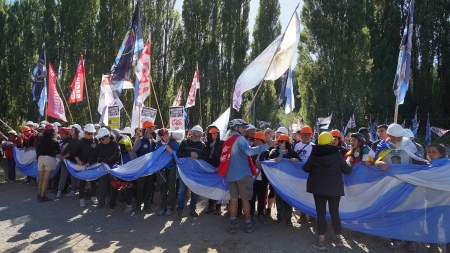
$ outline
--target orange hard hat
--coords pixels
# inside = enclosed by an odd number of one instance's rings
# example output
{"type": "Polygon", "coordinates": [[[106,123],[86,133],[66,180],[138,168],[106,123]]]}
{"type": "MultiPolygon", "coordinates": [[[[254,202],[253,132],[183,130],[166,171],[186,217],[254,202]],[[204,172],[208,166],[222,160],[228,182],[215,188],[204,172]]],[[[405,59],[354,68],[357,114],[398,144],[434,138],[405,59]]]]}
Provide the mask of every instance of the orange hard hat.
{"type": "Polygon", "coordinates": [[[30,127],[26,126],[24,126],[23,128],[22,126],[22,131],[23,133],[27,131],[31,131],[30,127]]]}
{"type": "Polygon", "coordinates": [[[212,134],[215,133],[219,133],[219,130],[215,127],[211,127],[208,132],[208,133],[212,134]]]}
{"type": "Polygon", "coordinates": [[[152,121],[151,121],[145,121],[143,124],[143,128],[157,127],[156,126],[152,121]]]}
{"type": "Polygon", "coordinates": [[[265,144],[266,140],[265,135],[263,132],[256,132],[254,138],[255,139],[259,139],[263,141],[265,144]]]}
{"type": "Polygon", "coordinates": [[[301,129],[301,134],[313,134],[312,128],[309,126],[303,126],[301,129]]]}
{"type": "Polygon", "coordinates": [[[330,134],[334,137],[340,138],[338,139],[341,140],[342,138],[341,132],[339,130],[335,129],[334,128],[331,132],[330,130],[330,134]]]}
{"type": "Polygon", "coordinates": [[[276,141],[278,142],[282,141],[286,141],[286,142],[290,143],[290,140],[288,135],[284,134],[280,134],[276,141]]]}

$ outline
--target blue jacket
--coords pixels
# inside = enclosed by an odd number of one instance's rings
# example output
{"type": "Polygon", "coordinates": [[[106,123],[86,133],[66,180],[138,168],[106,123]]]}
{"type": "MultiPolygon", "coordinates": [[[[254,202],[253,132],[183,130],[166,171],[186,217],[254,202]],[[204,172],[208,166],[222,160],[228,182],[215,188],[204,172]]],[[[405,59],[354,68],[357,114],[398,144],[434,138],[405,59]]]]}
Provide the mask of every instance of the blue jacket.
{"type": "MultiPolygon", "coordinates": [[[[248,156],[253,156],[258,154],[268,149],[268,145],[264,144],[257,147],[250,147],[247,141],[244,136],[239,136],[236,140],[232,147],[230,157],[230,161],[228,171],[226,175],[227,182],[234,182],[238,181],[244,177],[248,175],[252,176],[251,169],[248,162],[248,156]]],[[[240,133],[234,132],[229,137],[240,133]]]]}

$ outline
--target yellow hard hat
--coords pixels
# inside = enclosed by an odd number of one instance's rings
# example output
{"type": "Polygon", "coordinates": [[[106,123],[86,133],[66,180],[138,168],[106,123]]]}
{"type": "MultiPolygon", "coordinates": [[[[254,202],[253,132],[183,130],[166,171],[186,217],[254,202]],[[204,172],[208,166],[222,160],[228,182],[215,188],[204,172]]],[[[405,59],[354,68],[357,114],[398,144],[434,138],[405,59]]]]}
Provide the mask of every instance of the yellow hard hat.
{"type": "Polygon", "coordinates": [[[319,135],[318,140],[318,144],[321,145],[326,145],[330,144],[333,140],[333,136],[328,132],[323,132],[319,135]]]}

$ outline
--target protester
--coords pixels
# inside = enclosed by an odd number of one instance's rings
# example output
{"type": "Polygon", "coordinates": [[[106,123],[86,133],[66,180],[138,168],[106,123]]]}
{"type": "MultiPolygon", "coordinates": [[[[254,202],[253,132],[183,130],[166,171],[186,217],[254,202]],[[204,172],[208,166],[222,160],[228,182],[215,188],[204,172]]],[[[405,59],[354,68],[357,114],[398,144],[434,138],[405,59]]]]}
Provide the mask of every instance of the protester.
{"type": "Polygon", "coordinates": [[[253,141],[256,131],[256,127],[254,125],[250,124],[249,124],[246,130],[246,132],[245,137],[250,147],[251,146],[253,145],[253,141]]]}
{"type": "Polygon", "coordinates": [[[295,147],[297,143],[301,142],[301,129],[299,128],[294,128],[293,131],[293,143],[292,143],[294,147],[295,147]]]}
{"type": "MultiPolygon", "coordinates": [[[[76,162],[78,166],[86,166],[87,165],[97,146],[99,144],[98,139],[94,138],[95,129],[93,124],[87,124],[84,128],[84,136],[76,143],[73,151],[73,155],[76,162]]],[[[84,200],[86,189],[86,185],[87,181],[83,180],[79,180],[79,191],[80,207],[85,207],[85,200],[84,200]]],[[[91,187],[90,191],[91,195],[91,202],[95,205],[99,204],[96,194],[97,188],[95,183],[99,180],[91,181],[91,187]]],[[[81,127],[74,125],[80,131],[81,127]]],[[[81,136],[81,130],[80,133],[81,136]]]]}
{"type": "MultiPolygon", "coordinates": [[[[274,205],[275,201],[275,191],[272,185],[270,183],[269,185],[269,192],[267,198],[267,208],[265,214],[264,214],[266,218],[271,218],[271,211],[274,205]]],[[[270,128],[266,128],[264,132],[266,140],[267,145],[268,143],[269,150],[268,148],[269,151],[276,147],[277,146],[277,142],[273,139],[274,137],[273,132],[270,128]]]]}
{"type": "MultiPolygon", "coordinates": [[[[29,149],[30,148],[35,148],[36,146],[36,142],[35,137],[31,128],[27,125],[23,127],[22,128],[22,133],[23,133],[20,137],[22,140],[23,145],[22,148],[25,151],[29,149]]],[[[36,182],[36,178],[35,178],[31,176],[27,176],[26,183],[36,182]]],[[[33,125],[31,121],[27,124],[33,125]]]]}
{"type": "Polygon", "coordinates": [[[425,151],[423,147],[418,143],[414,141],[415,137],[413,132],[410,129],[406,128],[408,129],[404,129],[404,136],[405,138],[409,138],[415,145],[421,157],[425,157],[425,151]]]}
{"type": "Polygon", "coordinates": [[[39,149],[38,164],[39,177],[38,186],[38,202],[45,202],[52,200],[46,196],[47,187],[50,177],[53,171],[56,167],[56,155],[60,153],[61,149],[57,141],[57,135],[53,124],[47,124],[45,127],[45,131],[42,139],[40,140],[38,148],[39,149]]]}
{"type": "MultiPolygon", "coordinates": [[[[207,139],[205,144],[205,148],[203,151],[203,155],[206,159],[206,161],[218,170],[220,163],[220,158],[224,141],[220,139],[220,131],[216,126],[212,125],[207,128],[207,139]]],[[[205,213],[213,213],[217,215],[221,214],[221,204],[218,203],[219,200],[208,199],[208,206],[206,209],[205,213]]],[[[253,133],[252,143],[255,135],[253,133]]]]}
{"type": "MultiPolygon", "coordinates": [[[[277,147],[271,151],[269,155],[269,159],[274,159],[278,162],[282,161],[283,158],[287,158],[292,162],[296,162],[301,161],[298,155],[294,150],[291,143],[290,144],[289,135],[281,134],[277,139],[277,147]]],[[[277,218],[276,223],[279,224],[285,223],[284,224],[292,226],[292,206],[285,201],[279,194],[276,194],[277,218]]]]}
{"type": "MultiPolygon", "coordinates": [[[[144,205],[144,210],[149,213],[152,212],[150,205],[150,200],[154,190],[154,185],[156,181],[156,174],[149,175],[143,176],[136,180],[136,204],[135,213],[141,213],[142,209],[142,202],[144,205]]],[[[153,122],[149,121],[143,122],[144,134],[138,139],[133,147],[130,152],[131,161],[146,154],[153,152],[156,148],[156,140],[152,137],[156,127],[153,122]]]]}
{"type": "MultiPolygon", "coordinates": [[[[255,212],[255,207],[256,199],[258,202],[257,210],[258,216],[258,221],[261,223],[265,223],[264,218],[264,210],[267,188],[269,182],[262,168],[260,161],[269,160],[269,151],[265,150],[259,154],[252,156],[253,163],[257,169],[257,175],[254,181],[253,186],[253,193],[252,198],[250,201],[250,214],[253,220],[255,212]]],[[[261,132],[256,132],[254,140],[254,147],[260,146],[266,143],[265,134],[261,132]]]]}
{"type": "Polygon", "coordinates": [[[277,145],[276,141],[272,138],[274,137],[272,129],[268,128],[266,128],[264,132],[266,140],[267,145],[268,143],[269,149],[275,148],[277,145]]]}
{"type": "MultiPolygon", "coordinates": [[[[70,136],[67,140],[67,145],[64,145],[61,153],[59,157],[61,161],[61,175],[58,187],[57,198],[61,197],[62,191],[66,183],[69,173],[66,165],[63,159],[66,159],[73,163],[77,163],[73,154],[74,148],[79,139],[80,130],[75,127],[71,127],[69,131],[70,136]]],[[[64,196],[68,197],[72,197],[76,195],[75,191],[76,191],[78,183],[78,179],[71,175],[70,174],[71,182],[71,191],[64,196]]]]}
{"type": "MultiPolygon", "coordinates": [[[[388,137],[386,140],[382,140],[377,146],[377,148],[374,160],[375,160],[375,166],[377,166],[383,170],[387,170],[391,164],[399,163],[400,164],[425,164],[428,162],[422,158],[418,153],[417,149],[414,143],[408,138],[403,138],[404,134],[404,130],[402,126],[398,124],[390,124],[387,130],[388,137]]],[[[402,240],[392,239],[388,247],[394,249],[399,248],[403,246],[402,240]]],[[[416,251],[416,246],[412,241],[407,241],[405,245],[404,245],[408,251],[416,251]]]]}
{"type": "Polygon", "coordinates": [[[349,166],[353,166],[357,163],[362,162],[367,166],[373,165],[369,157],[370,148],[366,145],[365,141],[366,141],[364,136],[360,133],[354,133],[352,134],[351,135],[351,146],[349,150],[345,155],[344,158],[349,165],[349,166]]]}
{"type": "Polygon", "coordinates": [[[67,146],[71,140],[70,134],[70,130],[65,127],[59,128],[60,140],[59,144],[61,149],[61,153],[59,154],[59,158],[62,162],[60,166],[60,176],[58,182],[57,193],[56,198],[61,198],[62,196],[62,191],[66,185],[67,179],[69,173],[66,166],[65,166],[63,161],[64,159],[62,155],[62,154],[67,146]]]}
{"type": "Polygon", "coordinates": [[[366,127],[361,127],[360,129],[359,127],[358,133],[359,133],[363,134],[365,141],[366,145],[370,148],[373,144],[372,140],[371,142],[371,137],[369,131],[366,127]]]}
{"type": "MultiPolygon", "coordinates": [[[[175,205],[176,193],[176,181],[177,167],[174,159],[172,158],[170,162],[165,165],[164,168],[157,173],[157,180],[160,190],[161,201],[160,204],[160,209],[157,213],[158,216],[171,216],[173,213],[175,205]]],[[[158,147],[165,146],[166,151],[173,155],[173,151],[178,151],[179,144],[169,135],[169,131],[165,128],[162,128],[157,131],[157,133],[160,139],[156,144],[157,149],[158,147]]]]}
{"type": "Polygon", "coordinates": [[[338,148],[340,154],[344,157],[345,155],[348,151],[343,145],[342,147],[342,136],[340,131],[336,129],[333,130],[329,132],[333,137],[333,143],[332,141],[331,145],[337,147],[337,150],[338,148]]]}
{"type": "Polygon", "coordinates": [[[16,163],[14,159],[13,150],[14,147],[20,148],[22,146],[22,142],[20,138],[18,136],[16,131],[15,130],[11,130],[7,133],[7,137],[0,133],[1,137],[1,139],[6,141],[2,143],[2,147],[5,154],[5,158],[7,162],[8,167],[8,171],[7,175],[8,179],[8,182],[13,183],[16,181],[16,163]]]}
{"type": "Polygon", "coordinates": [[[120,164],[125,164],[131,160],[129,154],[131,150],[133,145],[131,139],[131,138],[126,135],[123,135],[119,130],[115,129],[111,130],[111,134],[114,138],[117,143],[119,144],[121,153],[121,159],[120,164]]]}
{"type": "Polygon", "coordinates": [[[247,127],[247,123],[240,119],[234,119],[230,121],[229,126],[231,129],[231,133],[230,138],[225,141],[224,144],[221,157],[225,158],[220,162],[219,175],[225,175],[229,186],[230,194],[231,198],[229,206],[230,220],[230,224],[228,232],[232,234],[236,233],[236,224],[237,202],[238,198],[241,197],[246,224],[246,232],[249,233],[253,232],[254,228],[251,218],[249,201],[252,199],[253,191],[253,182],[252,175],[256,176],[256,170],[250,157],[251,156],[256,155],[268,149],[268,145],[264,144],[257,147],[250,147],[244,137],[247,127]]]}
{"type": "Polygon", "coordinates": [[[377,126],[377,134],[379,138],[379,139],[372,144],[371,148],[373,152],[376,152],[377,146],[380,142],[387,139],[388,137],[387,130],[389,125],[383,124],[377,126]]]}
{"type": "Polygon", "coordinates": [[[334,242],[336,247],[343,248],[343,243],[341,237],[341,222],[339,214],[339,204],[341,196],[344,196],[344,183],[342,179],[342,173],[349,174],[353,171],[348,165],[340,154],[337,148],[330,145],[333,140],[333,136],[327,132],[322,132],[318,139],[318,145],[313,147],[311,155],[303,166],[303,170],[308,173],[307,186],[306,191],[313,194],[316,208],[317,218],[317,225],[318,241],[312,245],[317,249],[322,251],[327,250],[325,243],[325,234],[327,226],[326,219],[326,209],[327,201],[335,237],[334,242]]]}
{"type": "MultiPolygon", "coordinates": [[[[203,156],[203,152],[205,145],[201,140],[203,130],[198,124],[191,129],[191,135],[189,139],[182,141],[178,149],[177,156],[180,158],[184,158],[189,157],[193,159],[197,159],[208,160],[203,156]]],[[[176,219],[181,220],[183,216],[183,211],[186,199],[187,187],[181,178],[178,178],[179,182],[178,203],[176,219]]],[[[199,217],[195,210],[197,202],[198,195],[191,191],[190,208],[189,215],[193,217],[199,217]]]]}

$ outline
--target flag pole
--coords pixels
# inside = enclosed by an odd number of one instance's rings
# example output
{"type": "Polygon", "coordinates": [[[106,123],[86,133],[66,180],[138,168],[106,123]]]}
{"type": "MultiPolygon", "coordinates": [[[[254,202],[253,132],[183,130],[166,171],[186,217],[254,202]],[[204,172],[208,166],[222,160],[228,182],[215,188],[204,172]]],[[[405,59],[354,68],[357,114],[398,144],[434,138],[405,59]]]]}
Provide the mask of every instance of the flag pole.
{"type": "Polygon", "coordinates": [[[162,116],[160,108],[156,94],[154,87],[152,83],[152,79],[150,79],[150,81],[151,91],[152,89],[155,96],[155,99],[158,109],[160,117],[160,118],[163,128],[165,128],[164,122],[162,116]]]}
{"type": "MultiPolygon", "coordinates": [[[[278,44],[277,49],[274,54],[266,71],[263,79],[258,85],[259,86],[253,97],[251,103],[250,101],[250,105],[245,112],[243,118],[246,118],[253,103],[262,85],[261,85],[264,80],[264,79],[268,72],[275,56],[278,51],[282,41],[283,41],[286,31],[289,26],[289,23],[288,25],[282,36],[280,44],[278,44]]],[[[300,2],[299,2],[292,15],[290,20],[292,20],[293,17],[297,10],[297,9],[300,4],[300,2]]]]}
{"type": "MultiPolygon", "coordinates": [[[[200,86],[199,88],[199,98],[200,114],[200,124],[201,126],[203,122],[202,119],[202,108],[201,93],[200,86]]],[[[199,70],[198,72],[197,80],[199,83],[199,70]]],[[[197,73],[198,68],[198,64],[197,62],[196,71],[197,73]]]]}
{"type": "Polygon", "coordinates": [[[0,118],[0,122],[1,122],[6,126],[12,130],[15,130],[12,128],[2,120],[0,118]]]}
{"type": "MultiPolygon", "coordinates": [[[[88,101],[88,105],[90,116],[91,122],[93,122],[91,109],[90,104],[90,102],[88,94],[87,84],[86,80],[86,76],[85,75],[84,81],[87,100],[88,101]]],[[[84,61],[83,64],[84,66],[84,61]]]]}
{"type": "Polygon", "coordinates": [[[65,97],[62,89],[58,81],[56,82],[60,90],[61,94],[63,98],[69,113],[71,119],[71,123],[74,123],[72,115],[70,109],[68,105],[68,103],[65,97]]]}
{"type": "MultiPolygon", "coordinates": [[[[45,110],[45,121],[47,121],[48,115],[47,116],[48,112],[48,91],[47,87],[45,87],[47,90],[46,94],[47,98],[47,103],[44,98],[45,110]]],[[[44,80],[46,86],[46,81],[44,78],[44,80]]]]}
{"type": "MultiPolygon", "coordinates": [[[[149,26],[149,32],[150,48],[150,70],[151,71],[151,57],[152,53],[151,55],[151,29],[149,26]]],[[[151,108],[151,95],[150,93],[149,95],[149,106],[147,107],[151,108]]],[[[153,86],[152,81],[150,81],[149,85],[152,86],[152,84],[153,86]]],[[[149,79],[152,80],[151,75],[151,74],[152,73],[150,72],[150,75],[149,79]]],[[[151,89],[150,92],[151,93],[151,89]]]]}

